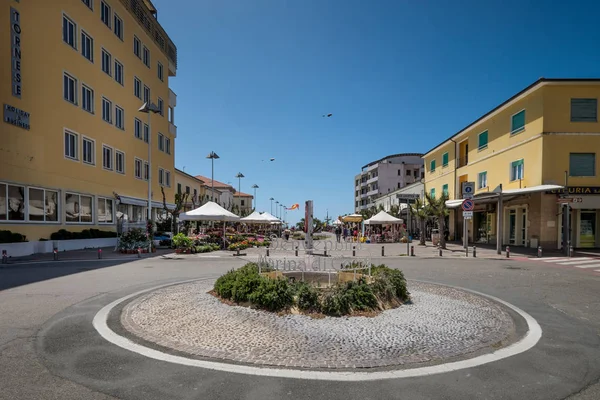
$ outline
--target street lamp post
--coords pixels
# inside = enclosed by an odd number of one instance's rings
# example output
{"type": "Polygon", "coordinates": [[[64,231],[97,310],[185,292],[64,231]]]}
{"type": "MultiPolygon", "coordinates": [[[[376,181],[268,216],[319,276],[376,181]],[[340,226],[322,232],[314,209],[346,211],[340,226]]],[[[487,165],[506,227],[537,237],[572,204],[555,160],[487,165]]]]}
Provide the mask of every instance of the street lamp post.
{"type": "Polygon", "coordinates": [[[256,189],[257,189],[260,187],[256,184],[255,183],[252,187],[254,190],[254,208],[255,212],[257,208],[257,198],[256,189]]]}
{"type": "Polygon", "coordinates": [[[206,157],[206,158],[211,159],[211,190],[212,200],[214,203],[214,160],[221,158],[213,151],[211,151],[206,157]]]}
{"type": "Polygon", "coordinates": [[[151,159],[152,151],[151,142],[152,144],[151,136],[151,113],[160,113],[160,109],[148,99],[148,102],[146,102],[139,108],[139,112],[148,114],[148,190],[148,200],[147,221],[148,249],[149,255],[151,252],[151,245],[152,245],[150,228],[151,230],[152,212],[152,178],[151,180],[152,163],[151,159]]]}
{"type": "Polygon", "coordinates": [[[278,214],[276,213],[278,213],[278,209],[279,201],[274,202],[276,203],[275,214],[276,218],[278,218],[278,214]]]}
{"type": "Polygon", "coordinates": [[[246,177],[240,172],[237,172],[239,173],[234,177],[238,178],[238,194],[239,212],[241,216],[241,178],[242,178],[246,177]]]}
{"type": "Polygon", "coordinates": [[[270,200],[270,213],[273,214],[273,202],[274,198],[272,197],[268,200],[270,200]]]}

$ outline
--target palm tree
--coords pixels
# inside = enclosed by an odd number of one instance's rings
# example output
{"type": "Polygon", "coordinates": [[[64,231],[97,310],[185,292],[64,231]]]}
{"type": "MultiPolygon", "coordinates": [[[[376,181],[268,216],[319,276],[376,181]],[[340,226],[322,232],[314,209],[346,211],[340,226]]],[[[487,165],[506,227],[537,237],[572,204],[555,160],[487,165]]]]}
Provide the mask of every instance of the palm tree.
{"type": "Polygon", "coordinates": [[[430,216],[429,206],[425,204],[421,198],[417,198],[414,203],[410,205],[410,211],[412,215],[416,217],[419,223],[420,237],[419,241],[419,245],[425,246],[426,245],[425,241],[426,221],[430,216]]]}
{"type": "Polygon", "coordinates": [[[450,214],[446,206],[446,201],[448,200],[448,196],[445,192],[438,198],[433,197],[427,193],[425,194],[429,207],[429,211],[431,216],[437,219],[440,236],[440,247],[446,250],[446,244],[445,237],[444,233],[446,229],[445,218],[450,214]]]}

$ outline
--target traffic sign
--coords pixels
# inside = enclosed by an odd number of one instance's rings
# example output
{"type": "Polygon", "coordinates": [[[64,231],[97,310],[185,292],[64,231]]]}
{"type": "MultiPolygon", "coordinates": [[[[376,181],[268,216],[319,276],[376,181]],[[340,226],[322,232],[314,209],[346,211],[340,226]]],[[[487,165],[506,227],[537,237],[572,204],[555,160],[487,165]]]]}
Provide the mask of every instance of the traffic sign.
{"type": "Polygon", "coordinates": [[[469,199],[473,198],[475,190],[475,182],[463,182],[462,185],[462,195],[463,199],[469,199]]]}
{"type": "Polygon", "coordinates": [[[461,206],[463,210],[464,211],[473,211],[474,207],[474,201],[471,199],[464,199],[461,206]]]}
{"type": "Polygon", "coordinates": [[[472,219],[473,215],[473,211],[463,211],[463,218],[466,219],[472,219]]]}

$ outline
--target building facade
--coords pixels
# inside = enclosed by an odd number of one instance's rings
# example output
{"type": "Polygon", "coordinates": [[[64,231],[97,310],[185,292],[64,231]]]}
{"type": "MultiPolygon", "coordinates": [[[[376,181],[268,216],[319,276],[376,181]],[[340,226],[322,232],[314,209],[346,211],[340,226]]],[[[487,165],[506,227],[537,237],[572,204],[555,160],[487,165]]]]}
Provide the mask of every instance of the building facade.
{"type": "Polygon", "coordinates": [[[356,213],[373,207],[377,198],[384,195],[413,183],[421,180],[424,176],[422,153],[404,153],[400,154],[391,155],[363,166],[360,174],[356,175],[354,179],[355,197],[354,205],[356,213]]]}
{"type": "Polygon", "coordinates": [[[253,195],[238,192],[233,186],[216,180],[212,181],[209,177],[198,175],[195,177],[205,182],[206,188],[206,193],[209,198],[211,198],[211,193],[213,186],[215,190],[215,201],[223,207],[238,214],[242,211],[247,215],[252,209],[253,195]]]}
{"type": "Polygon", "coordinates": [[[536,247],[563,248],[570,244],[575,247],[600,247],[600,239],[597,230],[600,219],[600,169],[597,160],[600,143],[600,124],[598,120],[598,99],[600,95],[600,80],[572,79],[546,79],[542,78],[501,104],[425,154],[425,191],[434,197],[446,192],[450,199],[446,204],[450,208],[449,227],[451,239],[462,239],[466,223],[469,242],[536,247]],[[464,221],[460,208],[463,182],[475,182],[475,206],[473,218],[464,221]]]}
{"type": "Polygon", "coordinates": [[[241,192],[236,192],[233,199],[235,212],[243,216],[249,215],[253,210],[253,200],[254,196],[253,195],[241,192]]]}
{"type": "Polygon", "coordinates": [[[0,24],[11,38],[0,42],[0,96],[3,107],[2,135],[3,143],[0,149],[0,228],[23,234],[30,240],[46,239],[53,232],[63,229],[75,231],[91,228],[116,230],[117,216],[142,225],[146,219],[148,202],[148,180],[151,179],[151,195],[154,212],[162,208],[161,186],[170,200],[174,197],[174,164],[176,128],[174,122],[175,95],[169,88],[169,78],[176,76],[177,50],[156,18],[156,11],[149,0],[105,0],[23,1],[5,0],[0,5],[0,24]],[[151,115],[137,112],[147,100],[157,105],[161,112],[151,115]],[[149,141],[152,160],[149,164],[149,141]]]}
{"type": "Polygon", "coordinates": [[[183,204],[182,211],[190,211],[204,204],[209,200],[210,200],[206,190],[206,183],[202,180],[188,174],[183,171],[176,168],[175,171],[175,175],[176,193],[187,193],[186,200],[183,204]]]}

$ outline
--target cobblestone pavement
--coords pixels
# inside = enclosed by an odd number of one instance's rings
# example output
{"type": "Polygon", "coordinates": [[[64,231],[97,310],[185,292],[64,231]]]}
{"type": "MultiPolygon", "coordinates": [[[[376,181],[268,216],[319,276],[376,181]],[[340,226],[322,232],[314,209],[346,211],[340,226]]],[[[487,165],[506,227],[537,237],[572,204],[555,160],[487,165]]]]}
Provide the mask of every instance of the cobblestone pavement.
{"type": "Polygon", "coordinates": [[[125,307],[121,316],[122,325],[133,334],[162,346],[200,356],[251,364],[305,368],[366,368],[407,365],[412,363],[435,362],[480,350],[493,350],[514,333],[515,327],[511,317],[501,306],[487,299],[454,288],[409,281],[413,304],[386,311],[374,318],[363,317],[314,319],[300,315],[277,316],[271,313],[224,304],[206,292],[212,288],[212,282],[203,281],[173,286],[140,297],[125,307]]]}

